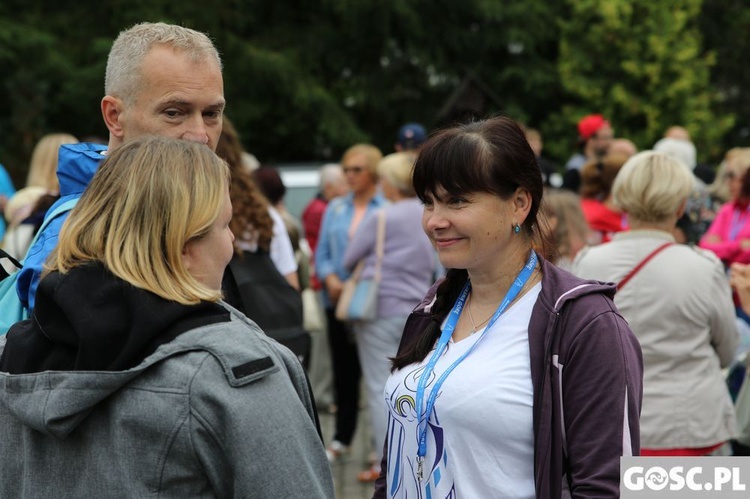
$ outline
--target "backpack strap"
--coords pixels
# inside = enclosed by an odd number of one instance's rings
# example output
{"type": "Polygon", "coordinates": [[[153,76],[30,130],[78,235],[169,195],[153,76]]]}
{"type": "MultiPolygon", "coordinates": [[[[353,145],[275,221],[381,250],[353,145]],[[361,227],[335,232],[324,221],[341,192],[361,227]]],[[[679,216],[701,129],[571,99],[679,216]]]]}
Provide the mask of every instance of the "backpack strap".
{"type": "MultiPolygon", "coordinates": [[[[0,247],[0,259],[6,259],[10,261],[17,269],[21,269],[22,267],[21,263],[3,249],[0,247]]],[[[0,280],[3,280],[11,274],[2,266],[0,266],[0,280]]]]}
{"type": "Polygon", "coordinates": [[[62,214],[71,210],[77,203],[80,198],[78,196],[77,198],[71,199],[59,205],[46,215],[42,224],[32,240],[24,257],[24,263],[28,256],[28,252],[33,248],[41,234],[53,220],[62,214]]]}

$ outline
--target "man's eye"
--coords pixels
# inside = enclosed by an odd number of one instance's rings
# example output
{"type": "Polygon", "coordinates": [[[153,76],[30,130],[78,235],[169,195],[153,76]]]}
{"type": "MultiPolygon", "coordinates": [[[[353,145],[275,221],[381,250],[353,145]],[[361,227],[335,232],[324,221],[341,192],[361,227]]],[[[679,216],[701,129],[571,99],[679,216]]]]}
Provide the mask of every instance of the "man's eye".
{"type": "Polygon", "coordinates": [[[175,118],[179,116],[180,116],[181,112],[179,110],[173,109],[169,109],[164,111],[164,114],[171,118],[175,118]]]}

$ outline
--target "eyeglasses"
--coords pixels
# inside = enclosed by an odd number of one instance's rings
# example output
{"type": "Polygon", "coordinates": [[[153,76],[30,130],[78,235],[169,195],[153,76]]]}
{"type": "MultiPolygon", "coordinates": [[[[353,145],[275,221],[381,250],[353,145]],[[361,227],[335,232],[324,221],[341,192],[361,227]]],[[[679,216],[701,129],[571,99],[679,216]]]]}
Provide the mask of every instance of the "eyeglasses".
{"type": "Polygon", "coordinates": [[[362,173],[365,169],[364,167],[360,166],[351,166],[349,167],[343,167],[343,170],[344,174],[353,173],[358,175],[358,174],[362,173]]]}

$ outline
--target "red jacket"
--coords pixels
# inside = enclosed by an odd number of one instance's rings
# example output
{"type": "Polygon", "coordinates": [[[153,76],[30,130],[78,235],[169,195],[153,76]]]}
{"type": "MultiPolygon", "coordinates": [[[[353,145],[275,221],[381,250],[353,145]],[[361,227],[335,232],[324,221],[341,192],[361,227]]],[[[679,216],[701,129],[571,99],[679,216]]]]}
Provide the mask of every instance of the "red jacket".
{"type": "MultiPolygon", "coordinates": [[[[314,254],[317,247],[318,239],[324,213],[327,206],[327,203],[321,195],[318,195],[307,205],[302,214],[302,223],[304,231],[304,235],[313,253],[311,260],[314,262],[314,254]]],[[[318,290],[322,287],[314,271],[311,276],[311,288],[318,290]]]]}
{"type": "Polygon", "coordinates": [[[601,243],[610,242],[613,234],[627,229],[628,225],[625,215],[622,213],[614,211],[609,208],[603,203],[594,199],[581,199],[581,206],[584,216],[591,230],[601,235],[601,243]]]}

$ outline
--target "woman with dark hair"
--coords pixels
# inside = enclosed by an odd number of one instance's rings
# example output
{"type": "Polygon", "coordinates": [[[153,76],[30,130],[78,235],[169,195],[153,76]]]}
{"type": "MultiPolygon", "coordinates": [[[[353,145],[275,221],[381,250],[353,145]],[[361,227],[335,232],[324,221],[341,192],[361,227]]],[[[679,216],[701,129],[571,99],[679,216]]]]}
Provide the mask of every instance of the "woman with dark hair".
{"type": "Polygon", "coordinates": [[[233,215],[230,227],[235,237],[235,253],[239,255],[243,251],[255,252],[259,250],[268,253],[276,268],[295,289],[299,288],[296,258],[282,218],[256,184],[243,161],[243,148],[237,131],[229,119],[224,115],[222,132],[217,145],[216,154],[228,163],[231,175],[231,184],[230,191],[233,208],[233,215]]]}
{"type": "Polygon", "coordinates": [[[581,171],[581,206],[586,220],[590,228],[594,233],[597,239],[596,244],[610,241],[613,235],[628,228],[626,216],[612,201],[611,190],[618,173],[628,158],[621,155],[608,155],[603,158],[593,160],[585,164],[581,171]]]}
{"type": "Polygon", "coordinates": [[[225,301],[255,321],[267,334],[292,350],[306,368],[308,363],[310,340],[309,333],[303,328],[303,312],[299,284],[297,261],[288,233],[281,217],[253,180],[243,159],[244,152],[237,131],[228,118],[224,115],[222,132],[217,145],[216,154],[227,162],[231,177],[230,195],[233,207],[230,228],[235,237],[233,257],[225,270],[222,286],[225,301]]]}
{"type": "Polygon", "coordinates": [[[620,457],[638,453],[642,366],[639,343],[613,305],[614,286],[577,278],[540,258],[534,249],[544,246],[538,226],[537,215],[543,191],[542,178],[522,129],[510,119],[499,117],[439,131],[426,141],[416,162],[413,179],[415,191],[425,205],[422,225],[448,272],[409,317],[384,395],[389,416],[385,451],[374,497],[471,497],[558,498],[567,489],[574,496],[616,497],[619,493],[620,457]]]}

